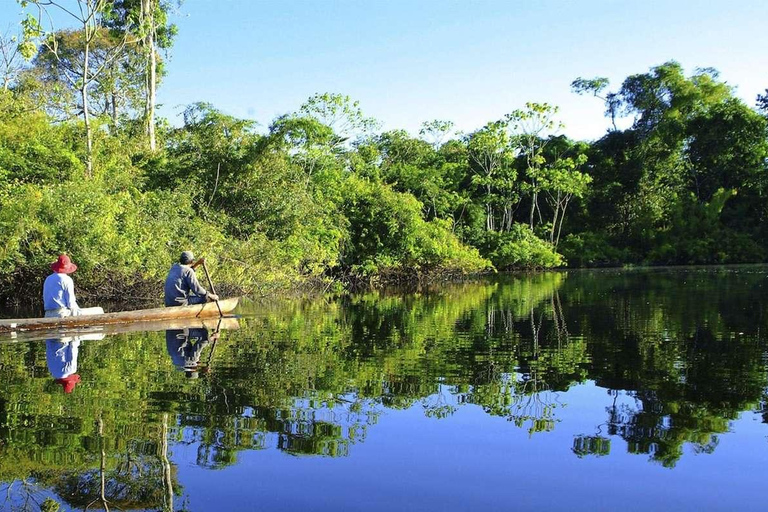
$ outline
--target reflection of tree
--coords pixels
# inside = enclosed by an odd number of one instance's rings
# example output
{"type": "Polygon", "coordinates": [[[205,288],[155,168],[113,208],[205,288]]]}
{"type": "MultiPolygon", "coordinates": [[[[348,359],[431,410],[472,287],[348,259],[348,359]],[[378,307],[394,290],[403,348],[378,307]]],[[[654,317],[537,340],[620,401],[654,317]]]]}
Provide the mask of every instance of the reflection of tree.
{"type": "Polygon", "coordinates": [[[2,504],[2,510],[19,511],[30,511],[43,510],[45,506],[50,507],[54,504],[46,496],[45,487],[40,485],[28,478],[24,478],[8,483],[1,488],[0,491],[4,497],[2,504]]]}
{"type": "Polygon", "coordinates": [[[611,389],[625,389],[635,405],[623,404],[608,408],[607,434],[624,438],[629,452],[650,455],[651,459],[672,468],[682,455],[684,444],[690,444],[697,453],[710,453],[717,447],[719,434],[728,431],[730,422],[743,411],[755,408],[768,380],[762,360],[767,350],[758,332],[765,323],[764,315],[758,314],[748,322],[731,311],[757,299],[748,299],[749,293],[760,292],[751,282],[756,278],[733,275],[725,282],[720,274],[708,279],[701,275],[660,274],[650,279],[647,273],[634,274],[630,271],[599,283],[586,279],[580,282],[580,294],[591,293],[598,294],[610,288],[606,310],[593,310],[577,317],[582,331],[588,334],[592,361],[590,375],[599,385],[611,389]],[[690,288],[707,291],[707,300],[690,288]],[[731,302],[729,296],[739,299],[731,302]]]}
{"type": "MultiPolygon", "coordinates": [[[[104,448],[105,496],[111,509],[135,504],[169,508],[180,490],[167,451],[182,442],[197,451],[197,465],[214,469],[236,463],[241,450],[277,449],[292,455],[345,456],[364,440],[384,410],[420,407],[429,418],[449,418],[462,407],[477,406],[532,433],[555,429],[564,391],[588,379],[622,399],[607,409],[605,423],[574,439],[572,450],[577,456],[608,455],[621,437],[631,453],[643,453],[666,465],[674,465],[687,445],[704,453],[716,449],[718,437],[743,410],[764,408],[766,383],[765,354],[765,314],[752,308],[752,322],[731,310],[759,300],[760,289],[744,277],[733,305],[728,299],[735,285],[715,279],[712,300],[702,301],[667,274],[553,273],[444,286],[409,295],[375,292],[331,302],[304,300],[267,305],[245,321],[242,329],[204,347],[198,356],[209,370],[192,382],[173,369],[162,334],[118,336],[105,343],[93,342],[81,347],[79,371],[84,381],[67,397],[47,376],[44,346],[32,344],[0,344],[0,479],[20,491],[24,480],[32,495],[47,486],[63,497],[75,493],[80,508],[99,496],[100,441],[104,448]],[[103,414],[103,436],[92,421],[103,414]]],[[[707,281],[688,276],[686,286],[710,286],[707,281]]]]}
{"type": "Polygon", "coordinates": [[[163,416],[163,430],[158,429],[160,439],[139,444],[133,444],[123,453],[109,453],[111,444],[104,434],[104,420],[100,417],[97,423],[98,440],[96,450],[100,453],[97,467],[79,471],[50,472],[37,478],[48,485],[71,506],[87,510],[96,508],[111,509],[161,508],[165,510],[173,510],[173,489],[179,485],[174,483],[176,476],[174,470],[167,457],[167,416],[163,416]]]}
{"type": "Polygon", "coordinates": [[[163,498],[162,509],[165,511],[173,511],[174,493],[173,477],[171,465],[168,456],[168,414],[163,414],[162,428],[160,438],[161,445],[160,454],[162,465],[163,498]]]}
{"type": "Polygon", "coordinates": [[[572,450],[577,456],[582,457],[589,455],[602,456],[610,455],[611,443],[611,439],[601,436],[591,436],[579,435],[574,438],[572,450]]]}

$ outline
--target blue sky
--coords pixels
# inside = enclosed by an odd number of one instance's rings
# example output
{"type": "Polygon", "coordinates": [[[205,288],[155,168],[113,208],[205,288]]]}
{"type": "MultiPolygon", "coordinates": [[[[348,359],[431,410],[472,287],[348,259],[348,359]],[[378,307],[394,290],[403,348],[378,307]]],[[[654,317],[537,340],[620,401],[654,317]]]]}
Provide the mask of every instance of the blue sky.
{"type": "MultiPolygon", "coordinates": [[[[208,101],[229,114],[254,119],[266,127],[275,116],[296,110],[305,99],[317,92],[340,92],[359,100],[365,113],[382,121],[384,129],[403,128],[415,133],[423,120],[451,119],[461,131],[471,131],[533,100],[559,105],[566,135],[587,140],[601,136],[608,126],[600,101],[571,94],[569,84],[575,77],[607,76],[616,88],[626,76],[674,58],[690,72],[697,67],[714,67],[722,73],[720,78],[737,87],[737,94],[752,105],[757,94],[768,88],[768,1],[743,1],[669,0],[665,1],[573,0],[462,0],[185,0],[174,19],[180,30],[168,64],[168,74],[160,90],[161,113],[175,122],[182,106],[197,101],[208,101]]],[[[0,16],[16,22],[19,9],[14,0],[0,0],[0,16]]]]}

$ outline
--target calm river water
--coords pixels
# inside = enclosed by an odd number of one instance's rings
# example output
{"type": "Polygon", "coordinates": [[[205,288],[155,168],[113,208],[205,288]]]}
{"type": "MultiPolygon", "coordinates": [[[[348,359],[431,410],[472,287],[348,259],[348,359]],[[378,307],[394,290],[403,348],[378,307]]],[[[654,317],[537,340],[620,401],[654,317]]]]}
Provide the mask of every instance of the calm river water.
{"type": "Polygon", "coordinates": [[[501,277],[471,283],[451,284],[414,294],[371,293],[335,300],[297,300],[245,306],[238,330],[225,330],[217,337],[203,330],[147,332],[43,341],[0,341],[0,509],[15,510],[62,509],[117,509],[362,511],[531,510],[765,510],[764,490],[768,469],[768,267],[582,271],[501,277]]]}

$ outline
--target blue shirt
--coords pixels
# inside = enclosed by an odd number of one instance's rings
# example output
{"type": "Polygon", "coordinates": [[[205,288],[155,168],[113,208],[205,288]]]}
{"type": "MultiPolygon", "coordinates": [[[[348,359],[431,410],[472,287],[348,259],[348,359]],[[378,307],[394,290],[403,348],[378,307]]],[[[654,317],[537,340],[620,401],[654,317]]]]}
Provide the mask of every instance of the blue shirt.
{"type": "Polygon", "coordinates": [[[76,301],[74,290],[74,283],[72,279],[69,275],[62,273],[54,273],[46,278],[43,288],[43,294],[44,308],[46,311],[66,308],[76,311],[79,307],[76,301]]]}
{"type": "Polygon", "coordinates": [[[66,341],[74,338],[64,338],[62,339],[50,339],[46,340],[46,358],[48,367],[51,374],[54,379],[60,379],[65,378],[77,372],[77,361],[80,341],[66,341]]]}
{"type": "Polygon", "coordinates": [[[182,306],[197,302],[205,302],[201,300],[195,301],[194,298],[203,299],[207,296],[207,292],[199,283],[194,270],[189,266],[176,263],[171,268],[166,279],[164,291],[165,291],[165,306],[182,306]]]}

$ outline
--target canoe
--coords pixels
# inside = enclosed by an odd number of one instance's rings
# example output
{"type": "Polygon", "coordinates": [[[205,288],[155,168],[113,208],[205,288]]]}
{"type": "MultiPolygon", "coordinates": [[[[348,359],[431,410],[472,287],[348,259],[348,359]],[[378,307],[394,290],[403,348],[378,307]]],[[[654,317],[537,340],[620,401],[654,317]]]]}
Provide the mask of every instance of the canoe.
{"type": "MultiPolygon", "coordinates": [[[[210,302],[203,304],[174,307],[164,307],[150,309],[68,317],[62,318],[42,318],[8,319],[0,320],[0,332],[19,332],[37,330],[72,328],[87,326],[93,326],[189,318],[210,318],[219,316],[219,310],[215,302],[210,302]]],[[[239,297],[219,300],[222,313],[227,314],[234,310],[239,301],[239,297]]]]}
{"type": "Polygon", "coordinates": [[[79,326],[60,328],[52,328],[24,331],[0,332],[0,344],[10,342],[26,342],[68,337],[83,340],[102,339],[106,336],[137,332],[152,332],[170,330],[177,330],[201,328],[213,331],[238,330],[240,326],[238,317],[229,315],[224,317],[188,318],[140,321],[128,323],[118,323],[102,325],[79,326]]]}

